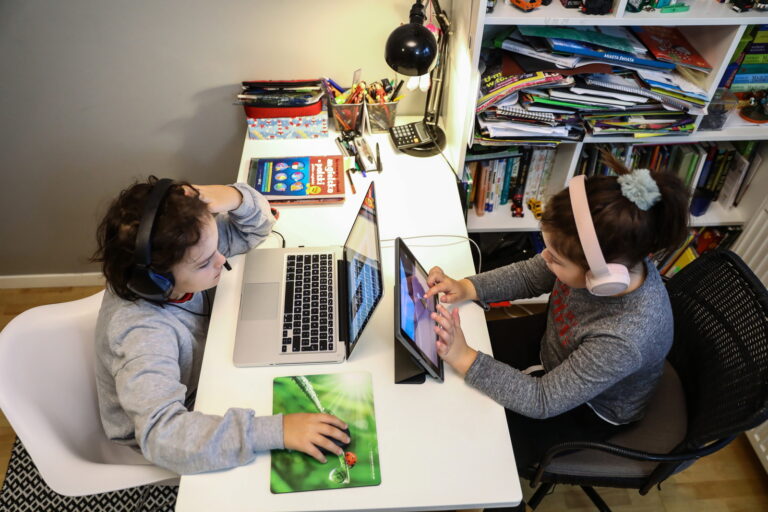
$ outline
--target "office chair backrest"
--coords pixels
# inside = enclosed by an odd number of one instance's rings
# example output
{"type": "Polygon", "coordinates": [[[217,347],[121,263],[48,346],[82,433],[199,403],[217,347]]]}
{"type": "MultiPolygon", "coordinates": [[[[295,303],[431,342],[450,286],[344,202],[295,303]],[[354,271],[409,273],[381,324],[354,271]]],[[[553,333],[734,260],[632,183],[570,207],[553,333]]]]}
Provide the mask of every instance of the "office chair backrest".
{"type": "Polygon", "coordinates": [[[695,449],[713,441],[731,436],[759,425],[768,417],[768,292],[746,264],[732,251],[714,251],[703,255],[687,266],[667,283],[667,287],[674,313],[675,330],[674,343],[668,358],[680,377],[685,391],[688,411],[688,430],[683,449],[695,449]]]}
{"type": "Polygon", "coordinates": [[[81,300],[31,309],[14,318],[0,334],[0,407],[48,485],[58,493],[72,496],[99,493],[158,482],[175,477],[173,473],[151,465],[136,451],[129,447],[115,444],[107,438],[101,424],[95,383],[94,362],[94,330],[103,292],[81,300]]]}

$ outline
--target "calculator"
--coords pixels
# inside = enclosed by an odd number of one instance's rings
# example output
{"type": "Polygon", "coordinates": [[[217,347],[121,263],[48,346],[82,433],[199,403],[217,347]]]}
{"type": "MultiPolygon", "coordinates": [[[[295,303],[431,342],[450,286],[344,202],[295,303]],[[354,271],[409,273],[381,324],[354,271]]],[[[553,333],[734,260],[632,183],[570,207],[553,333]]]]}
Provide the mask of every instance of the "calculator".
{"type": "Polygon", "coordinates": [[[427,127],[423,121],[419,121],[403,125],[397,125],[390,128],[390,134],[395,144],[398,149],[405,149],[424,145],[433,141],[433,138],[429,132],[427,127]]]}

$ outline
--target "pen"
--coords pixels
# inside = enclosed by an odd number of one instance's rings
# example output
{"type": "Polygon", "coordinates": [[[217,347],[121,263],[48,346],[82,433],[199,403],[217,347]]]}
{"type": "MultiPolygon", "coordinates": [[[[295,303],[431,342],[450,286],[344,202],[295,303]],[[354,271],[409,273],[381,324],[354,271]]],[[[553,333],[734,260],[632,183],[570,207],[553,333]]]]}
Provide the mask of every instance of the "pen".
{"type": "Polygon", "coordinates": [[[354,185],[350,169],[346,169],[346,171],[345,172],[350,183],[350,187],[353,194],[356,194],[356,190],[354,185]]]}
{"type": "Polygon", "coordinates": [[[380,173],[383,172],[383,167],[381,162],[380,151],[380,147],[378,142],[377,141],[376,146],[377,169],[380,173]]]}
{"type": "Polygon", "coordinates": [[[403,80],[400,80],[396,86],[395,87],[391,95],[389,96],[392,98],[396,98],[398,93],[400,90],[404,82],[403,80]]]}

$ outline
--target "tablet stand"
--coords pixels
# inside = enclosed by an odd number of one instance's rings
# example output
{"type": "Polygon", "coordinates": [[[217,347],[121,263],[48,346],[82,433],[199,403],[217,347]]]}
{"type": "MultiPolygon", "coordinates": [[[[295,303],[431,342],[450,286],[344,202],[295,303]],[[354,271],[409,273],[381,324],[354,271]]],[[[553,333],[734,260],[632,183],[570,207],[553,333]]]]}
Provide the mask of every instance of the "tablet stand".
{"type": "Polygon", "coordinates": [[[394,361],[395,373],[394,380],[396,384],[420,384],[425,382],[426,372],[414,361],[406,348],[402,346],[401,342],[395,338],[394,343],[394,361]]]}

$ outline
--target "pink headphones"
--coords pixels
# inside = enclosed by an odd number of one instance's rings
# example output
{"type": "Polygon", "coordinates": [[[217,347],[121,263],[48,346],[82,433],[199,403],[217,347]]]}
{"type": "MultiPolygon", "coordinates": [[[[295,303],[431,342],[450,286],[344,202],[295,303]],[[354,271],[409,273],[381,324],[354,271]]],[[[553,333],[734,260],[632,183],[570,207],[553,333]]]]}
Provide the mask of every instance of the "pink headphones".
{"type": "Polygon", "coordinates": [[[586,282],[587,290],[594,295],[605,296],[615,295],[624,291],[628,288],[630,280],[628,268],[622,264],[606,263],[597,238],[589,207],[585,185],[586,179],[584,175],[572,177],[569,183],[569,192],[575,221],[580,242],[590,269],[586,274],[586,282]]]}

